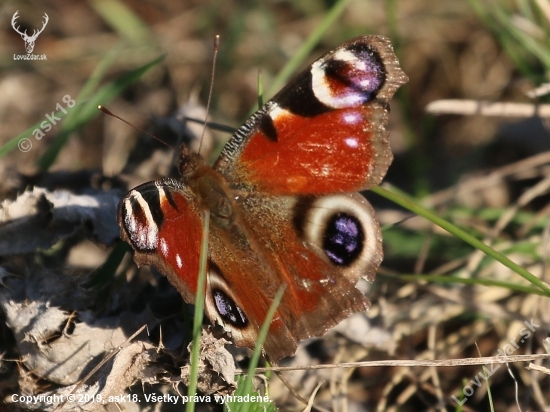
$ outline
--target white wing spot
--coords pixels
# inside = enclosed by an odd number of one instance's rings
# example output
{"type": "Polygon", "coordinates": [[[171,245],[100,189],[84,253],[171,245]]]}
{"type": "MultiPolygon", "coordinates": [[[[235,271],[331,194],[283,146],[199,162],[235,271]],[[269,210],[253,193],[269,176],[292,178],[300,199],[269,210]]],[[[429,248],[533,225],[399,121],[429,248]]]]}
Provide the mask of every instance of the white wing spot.
{"type": "Polygon", "coordinates": [[[371,81],[370,79],[366,79],[359,82],[360,86],[364,89],[370,89],[370,85],[371,81]]]}
{"type": "Polygon", "coordinates": [[[137,227],[135,218],[132,214],[132,209],[130,200],[126,200],[125,203],[126,214],[125,215],[126,217],[125,222],[126,226],[130,232],[135,232],[137,227]]]}
{"type": "Polygon", "coordinates": [[[130,192],[131,198],[137,203],[139,204],[145,215],[145,222],[143,225],[132,213],[132,204],[130,199],[125,201],[126,213],[125,224],[129,233],[131,240],[139,250],[154,250],[157,244],[158,238],[158,227],[154,220],[148,205],[146,201],[138,191],[134,190],[130,192]]]}
{"type": "Polygon", "coordinates": [[[179,268],[181,269],[183,265],[183,263],[181,258],[179,254],[176,254],[176,263],[178,267],[179,268]]]}
{"type": "Polygon", "coordinates": [[[343,115],[343,119],[345,123],[354,125],[360,123],[362,120],[361,114],[354,112],[351,113],[346,113],[343,115]]]}
{"type": "Polygon", "coordinates": [[[289,115],[289,111],[286,110],[282,108],[277,104],[274,104],[270,109],[268,113],[271,118],[274,122],[278,120],[278,119],[289,115]]]}
{"type": "Polygon", "coordinates": [[[165,238],[161,238],[160,240],[161,252],[165,258],[167,258],[169,250],[169,248],[165,238]]]}
{"type": "Polygon", "coordinates": [[[357,137],[349,137],[345,139],[345,141],[346,145],[351,148],[358,148],[359,146],[359,139],[358,141],[357,137]]]}
{"type": "Polygon", "coordinates": [[[354,53],[348,50],[344,49],[339,49],[334,53],[333,58],[334,60],[338,60],[346,62],[352,62],[355,64],[363,63],[357,57],[354,53]]]}

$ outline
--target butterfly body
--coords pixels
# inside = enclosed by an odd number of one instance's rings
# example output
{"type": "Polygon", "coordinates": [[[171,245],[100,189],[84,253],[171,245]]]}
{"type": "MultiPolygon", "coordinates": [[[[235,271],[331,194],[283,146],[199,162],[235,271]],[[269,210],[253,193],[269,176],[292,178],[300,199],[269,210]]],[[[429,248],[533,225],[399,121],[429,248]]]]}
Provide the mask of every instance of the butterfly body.
{"type": "Polygon", "coordinates": [[[319,336],[352,313],[367,309],[370,303],[354,285],[362,275],[372,281],[382,258],[381,236],[371,205],[356,192],[380,183],[392,159],[387,136],[388,99],[407,78],[399,68],[388,40],[378,36],[366,36],[351,40],[316,61],[241,126],[226,145],[212,169],[198,156],[183,148],[180,162],[181,180],[167,179],[146,183],[132,190],[121,201],[118,214],[122,237],[134,247],[136,263],[155,266],[168,277],[187,302],[193,303],[197,289],[197,276],[204,210],[210,210],[209,260],[206,290],[206,313],[211,321],[225,326],[238,346],[254,347],[257,335],[273,299],[280,287],[287,286],[271,326],[263,351],[273,362],[293,354],[299,341],[312,336],[319,336]]]}

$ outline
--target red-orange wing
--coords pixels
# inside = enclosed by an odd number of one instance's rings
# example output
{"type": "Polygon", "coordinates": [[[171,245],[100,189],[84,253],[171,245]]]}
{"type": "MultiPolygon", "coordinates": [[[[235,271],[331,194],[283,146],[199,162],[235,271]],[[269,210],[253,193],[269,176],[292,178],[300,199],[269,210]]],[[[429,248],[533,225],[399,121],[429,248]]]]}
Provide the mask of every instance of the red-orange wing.
{"type": "Polygon", "coordinates": [[[399,86],[406,82],[407,78],[399,67],[389,40],[379,36],[364,36],[349,41],[319,59],[292,81],[248,120],[225,146],[214,168],[227,177],[231,185],[249,184],[257,190],[273,194],[321,194],[356,191],[369,188],[380,183],[392,159],[387,128],[389,107],[388,102],[399,86]]]}

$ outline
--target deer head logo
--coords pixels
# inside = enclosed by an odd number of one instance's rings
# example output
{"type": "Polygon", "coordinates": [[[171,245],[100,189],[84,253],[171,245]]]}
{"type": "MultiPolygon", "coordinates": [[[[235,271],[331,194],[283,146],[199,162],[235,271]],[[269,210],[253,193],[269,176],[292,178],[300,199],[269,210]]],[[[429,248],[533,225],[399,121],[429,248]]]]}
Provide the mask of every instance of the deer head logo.
{"type": "Polygon", "coordinates": [[[34,30],[32,36],[28,36],[25,29],[25,32],[21,32],[19,29],[20,26],[16,27],[16,21],[18,17],[18,10],[13,15],[11,23],[13,28],[16,32],[20,34],[25,43],[25,47],[28,54],[32,53],[35,45],[35,42],[39,34],[43,31],[49,20],[48,14],[44,13],[45,20],[41,29],[39,30],[34,30]]]}

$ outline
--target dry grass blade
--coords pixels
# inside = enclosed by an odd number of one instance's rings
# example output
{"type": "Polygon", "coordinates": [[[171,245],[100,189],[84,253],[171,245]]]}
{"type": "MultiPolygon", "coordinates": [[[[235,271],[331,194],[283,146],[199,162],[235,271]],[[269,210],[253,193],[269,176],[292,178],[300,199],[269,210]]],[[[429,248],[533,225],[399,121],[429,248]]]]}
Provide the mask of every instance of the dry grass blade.
{"type": "Polygon", "coordinates": [[[314,390],[311,395],[307,403],[306,409],[305,407],[302,412],[311,412],[313,405],[314,400],[317,393],[321,387],[323,383],[319,383],[314,390]]]}
{"type": "MultiPolygon", "coordinates": [[[[441,360],[394,360],[372,361],[332,364],[300,366],[280,367],[256,368],[255,373],[264,373],[270,371],[316,370],[321,369],[373,367],[391,366],[394,367],[404,366],[411,367],[415,366],[430,367],[447,367],[471,365],[504,364],[514,362],[522,362],[541,359],[550,359],[550,354],[535,354],[531,355],[523,355],[499,356],[441,360]]],[[[241,370],[237,370],[236,374],[243,374],[248,372],[241,370]]]]}
{"type": "Polygon", "coordinates": [[[429,103],[426,107],[426,112],[437,115],[448,114],[471,115],[493,116],[504,117],[526,118],[535,116],[543,118],[550,118],[550,105],[546,104],[540,104],[540,105],[524,103],[508,103],[484,101],[448,99],[446,100],[440,100],[429,103]]]}

